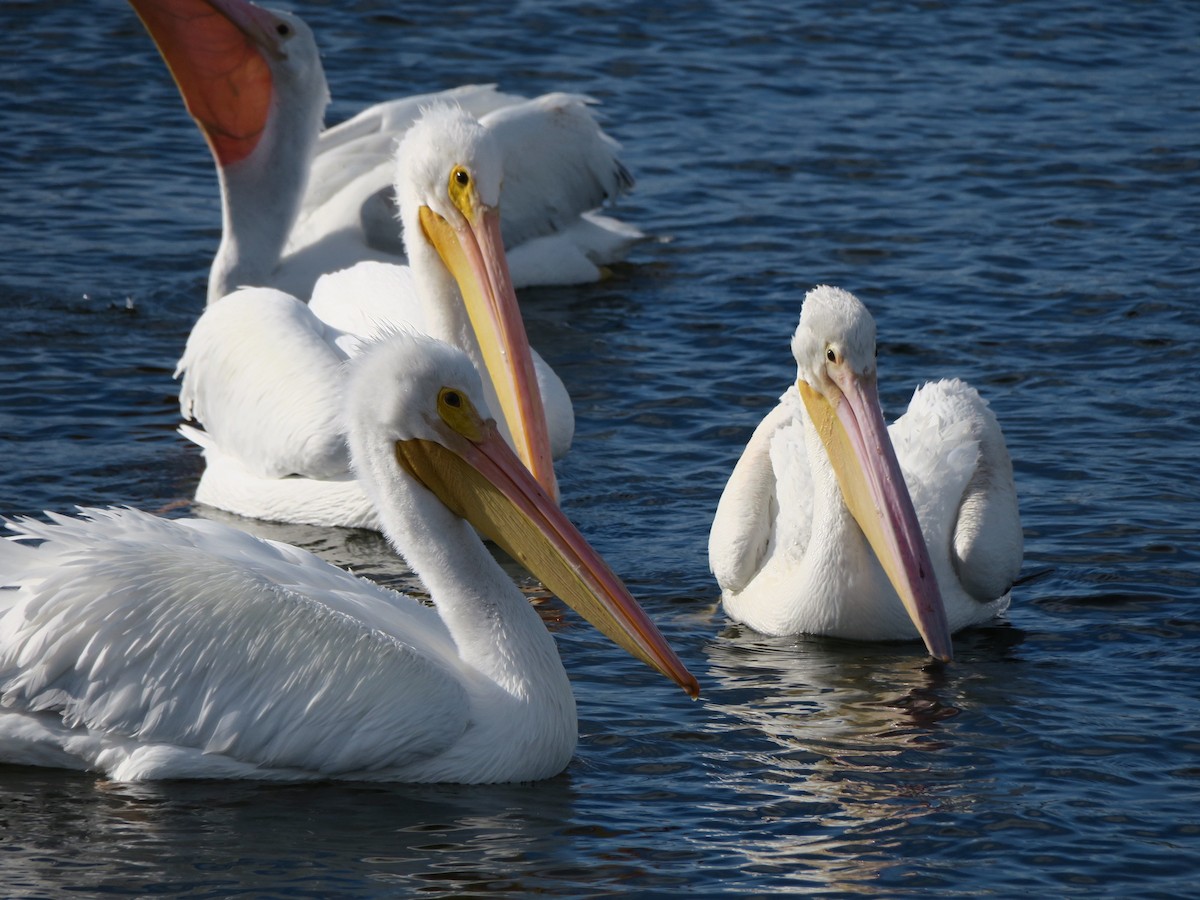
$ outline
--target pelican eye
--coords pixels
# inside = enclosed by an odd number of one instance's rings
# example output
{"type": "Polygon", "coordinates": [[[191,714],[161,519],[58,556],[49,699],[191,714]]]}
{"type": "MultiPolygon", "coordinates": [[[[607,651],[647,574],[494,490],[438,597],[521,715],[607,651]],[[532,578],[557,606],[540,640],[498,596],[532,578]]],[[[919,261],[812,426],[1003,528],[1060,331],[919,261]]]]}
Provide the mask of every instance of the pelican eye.
{"type": "Polygon", "coordinates": [[[826,351],[826,357],[829,362],[833,363],[837,363],[838,359],[837,353],[832,347],[828,347],[826,351]]]}
{"type": "Polygon", "coordinates": [[[288,36],[291,32],[289,25],[281,22],[277,25],[275,30],[279,36],[284,37],[288,36]]]}
{"type": "Polygon", "coordinates": [[[468,396],[456,389],[444,386],[438,393],[438,414],[442,421],[457,433],[473,442],[481,440],[484,434],[483,422],[468,396]]]}
{"type": "Polygon", "coordinates": [[[450,172],[448,187],[449,198],[454,207],[470,222],[474,219],[474,206],[472,177],[468,169],[462,165],[456,165],[450,172]]]}

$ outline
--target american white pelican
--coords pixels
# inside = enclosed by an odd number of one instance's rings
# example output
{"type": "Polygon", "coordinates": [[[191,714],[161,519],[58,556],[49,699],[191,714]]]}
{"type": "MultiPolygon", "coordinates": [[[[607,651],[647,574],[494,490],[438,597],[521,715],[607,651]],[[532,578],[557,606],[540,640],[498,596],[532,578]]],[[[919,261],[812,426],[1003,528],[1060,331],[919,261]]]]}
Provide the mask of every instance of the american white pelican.
{"type": "Polygon", "coordinates": [[[203,447],[207,465],[196,495],[200,502],[249,517],[324,525],[378,527],[376,513],[352,475],[340,425],[343,362],[364,338],[403,327],[431,335],[465,351],[484,374],[486,402],[501,413],[500,428],[552,496],[556,493],[552,456],[565,454],[573,432],[570,398],[551,370],[533,359],[505,261],[499,230],[500,161],[494,135],[461,109],[443,104],[429,108],[404,137],[396,153],[395,173],[411,267],[366,262],[321,278],[310,304],[272,288],[242,289],[208,306],[194,327],[179,365],[181,412],[200,427],[184,426],[184,433],[203,447]],[[553,428],[549,430],[543,395],[551,402],[553,428]]]}
{"type": "Polygon", "coordinates": [[[792,346],[798,367],[797,381],[755,431],[723,492],[710,534],[709,557],[729,616],[765,634],[812,633],[857,640],[922,639],[933,657],[951,659],[951,632],[988,620],[1007,607],[1021,565],[1023,541],[1011,463],[998,421],[978,392],[960,380],[944,380],[918,388],[906,413],[889,428],[884,425],[877,392],[875,323],[860,301],[845,290],[821,285],[806,296],[792,346]]]}
{"type": "Polygon", "coordinates": [[[218,170],[223,208],[223,235],[209,278],[209,303],[242,286],[273,286],[307,300],[318,276],[365,259],[403,263],[403,250],[390,197],[391,157],[397,140],[429,102],[448,99],[481,118],[495,134],[505,156],[504,233],[516,285],[581,283],[598,279],[605,264],[620,258],[642,234],[636,229],[591,211],[632,187],[632,179],[617,157],[618,145],[599,128],[583,96],[555,93],[532,100],[498,93],[493,86],[470,86],[373,105],[337,127],[320,131],[329,93],[312,32],[296,15],[262,9],[244,0],[130,0],[170,68],[188,109],[208,141],[218,170]]]}
{"type": "Polygon", "coordinates": [[[574,699],[552,635],[473,530],[478,528],[620,645],[696,696],[699,687],[635,600],[514,455],[486,414],[479,375],[461,352],[423,336],[402,333],[373,346],[351,365],[346,423],[354,468],[380,514],[384,532],[431,592],[433,608],[338,569],[293,546],[256,538],[205,519],[169,521],[130,509],[85,510],[80,518],[54,515],[48,524],[27,518],[8,524],[14,535],[0,545],[0,761],[97,771],[119,781],[173,778],[332,779],[471,782],[525,781],[553,776],[567,765],[578,739],[574,699]]]}

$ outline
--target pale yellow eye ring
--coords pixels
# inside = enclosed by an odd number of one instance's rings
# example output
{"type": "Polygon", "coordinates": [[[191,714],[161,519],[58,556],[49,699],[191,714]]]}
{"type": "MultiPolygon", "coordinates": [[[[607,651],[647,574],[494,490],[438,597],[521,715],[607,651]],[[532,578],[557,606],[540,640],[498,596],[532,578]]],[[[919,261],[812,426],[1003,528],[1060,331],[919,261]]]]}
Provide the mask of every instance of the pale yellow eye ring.
{"type": "Polygon", "coordinates": [[[451,170],[448,181],[448,193],[450,200],[456,209],[469,221],[473,220],[472,209],[474,205],[472,199],[474,192],[471,174],[465,166],[457,165],[451,170]]]}
{"type": "Polygon", "coordinates": [[[483,423],[469,397],[459,390],[451,387],[444,387],[439,391],[437,408],[439,416],[443,422],[460,435],[473,442],[477,442],[483,438],[483,423]]]}

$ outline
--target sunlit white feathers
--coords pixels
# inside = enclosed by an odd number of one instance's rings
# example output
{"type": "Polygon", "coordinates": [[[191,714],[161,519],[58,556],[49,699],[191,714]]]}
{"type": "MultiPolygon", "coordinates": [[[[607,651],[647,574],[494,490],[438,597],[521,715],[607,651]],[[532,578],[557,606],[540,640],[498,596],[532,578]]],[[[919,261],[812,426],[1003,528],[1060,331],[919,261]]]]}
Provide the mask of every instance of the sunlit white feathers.
{"type": "MultiPolygon", "coordinates": [[[[843,473],[831,464],[827,447],[794,384],[754,433],[723,492],[710,535],[710,562],[729,615],[757,630],[773,634],[812,633],[866,640],[914,638],[918,632],[855,515],[880,516],[879,510],[852,514],[844,497],[843,473]]],[[[978,392],[958,379],[927,384],[916,392],[906,414],[889,427],[882,441],[893,446],[901,477],[932,564],[949,631],[988,620],[1008,606],[1010,589],[1021,566],[1022,541],[1011,462],[996,418],[978,392]]],[[[799,381],[843,412],[850,408],[842,387],[862,392],[868,404],[852,416],[877,415],[875,323],[857,298],[839,288],[819,287],[807,295],[792,343],[799,381]]],[[[868,474],[864,484],[888,485],[887,447],[854,445],[855,462],[838,464],[868,474]]],[[[837,443],[843,426],[824,423],[837,443]]]]}

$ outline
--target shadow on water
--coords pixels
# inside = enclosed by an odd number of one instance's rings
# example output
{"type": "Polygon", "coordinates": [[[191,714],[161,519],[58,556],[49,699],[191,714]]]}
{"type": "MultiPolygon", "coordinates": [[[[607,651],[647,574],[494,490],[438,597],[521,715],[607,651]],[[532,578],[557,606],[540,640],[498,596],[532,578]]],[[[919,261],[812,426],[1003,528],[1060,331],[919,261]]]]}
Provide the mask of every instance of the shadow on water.
{"type": "Polygon", "coordinates": [[[265,896],[350,896],[367,885],[406,885],[409,890],[536,890],[539,868],[554,866],[554,835],[573,817],[576,797],[568,775],[531,785],[491,786],[403,786],[355,784],[273,786],[250,783],[167,782],[148,785],[117,785],[81,776],[3,766],[0,777],[6,791],[6,830],[20,838],[1,863],[7,890],[33,896],[56,884],[86,884],[106,894],[180,893],[217,896],[230,889],[265,896]],[[64,812],[56,817],[41,805],[54,802],[64,812]]]}

